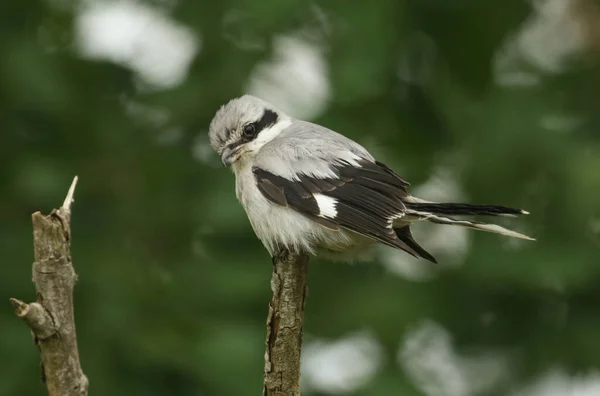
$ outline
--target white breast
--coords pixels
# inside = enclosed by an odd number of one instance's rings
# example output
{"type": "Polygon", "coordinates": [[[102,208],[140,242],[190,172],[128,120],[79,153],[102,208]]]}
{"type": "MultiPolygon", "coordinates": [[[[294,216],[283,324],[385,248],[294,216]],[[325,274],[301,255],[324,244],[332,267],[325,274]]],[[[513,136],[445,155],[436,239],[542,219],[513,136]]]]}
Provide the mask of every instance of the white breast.
{"type": "Polygon", "coordinates": [[[355,234],[347,231],[332,231],[318,224],[289,208],[275,204],[267,200],[258,189],[250,164],[246,162],[233,167],[236,175],[236,194],[247,214],[253,228],[257,236],[272,256],[279,247],[284,247],[314,253],[315,249],[322,248],[334,251],[343,251],[355,244],[355,234]]]}

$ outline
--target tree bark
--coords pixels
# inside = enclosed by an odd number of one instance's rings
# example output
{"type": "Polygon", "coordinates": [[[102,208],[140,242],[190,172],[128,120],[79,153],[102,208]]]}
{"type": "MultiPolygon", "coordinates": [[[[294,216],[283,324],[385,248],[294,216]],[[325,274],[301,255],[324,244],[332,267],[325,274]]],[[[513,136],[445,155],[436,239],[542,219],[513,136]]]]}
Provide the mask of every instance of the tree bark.
{"type": "Polygon", "coordinates": [[[32,216],[34,244],[33,282],[36,288],[37,301],[29,304],[13,298],[10,299],[17,315],[23,319],[31,328],[35,342],[40,351],[42,367],[42,378],[46,385],[50,396],[86,396],[88,392],[88,380],[81,369],[78,351],[73,306],[73,288],[77,277],[71,261],[70,248],[71,235],[70,228],[70,210],[77,181],[75,177],[63,205],[46,216],[36,211],[32,216]]]}
{"type": "Polygon", "coordinates": [[[300,396],[300,373],[302,336],[308,269],[308,255],[283,250],[273,258],[273,270],[271,284],[273,295],[269,307],[269,312],[267,320],[267,326],[263,396],[300,396]]]}

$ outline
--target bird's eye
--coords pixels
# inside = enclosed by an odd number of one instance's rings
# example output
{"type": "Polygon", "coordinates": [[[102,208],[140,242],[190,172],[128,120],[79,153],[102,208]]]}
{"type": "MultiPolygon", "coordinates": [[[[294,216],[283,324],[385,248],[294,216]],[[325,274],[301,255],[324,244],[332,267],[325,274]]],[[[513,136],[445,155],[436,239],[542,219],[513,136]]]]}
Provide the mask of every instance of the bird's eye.
{"type": "Polygon", "coordinates": [[[255,128],[254,124],[249,124],[244,127],[243,132],[244,136],[249,137],[253,137],[255,133],[255,128]]]}

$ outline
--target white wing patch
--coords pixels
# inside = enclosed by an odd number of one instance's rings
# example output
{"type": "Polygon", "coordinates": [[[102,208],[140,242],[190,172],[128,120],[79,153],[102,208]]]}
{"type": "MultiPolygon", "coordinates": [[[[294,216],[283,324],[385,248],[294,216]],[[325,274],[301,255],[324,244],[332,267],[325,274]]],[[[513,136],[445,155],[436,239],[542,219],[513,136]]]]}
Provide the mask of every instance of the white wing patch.
{"type": "Polygon", "coordinates": [[[322,194],[317,193],[312,195],[317,202],[319,209],[319,216],[326,218],[335,218],[337,215],[337,208],[336,210],[337,201],[336,199],[322,194]]]}

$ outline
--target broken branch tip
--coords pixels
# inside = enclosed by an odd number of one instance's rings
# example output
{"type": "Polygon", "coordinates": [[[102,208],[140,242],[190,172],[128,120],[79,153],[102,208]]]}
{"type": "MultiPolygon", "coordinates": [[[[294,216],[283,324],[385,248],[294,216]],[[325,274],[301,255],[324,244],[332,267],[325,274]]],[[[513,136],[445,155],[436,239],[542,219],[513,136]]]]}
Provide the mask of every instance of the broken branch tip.
{"type": "Polygon", "coordinates": [[[10,298],[9,300],[14,309],[17,316],[22,317],[26,315],[29,309],[29,304],[15,298],[10,298]]]}
{"type": "Polygon", "coordinates": [[[78,180],[78,176],[76,175],[73,180],[62,206],[62,209],[66,211],[70,211],[71,204],[74,202],[74,194],[75,190],[78,180]]]}

